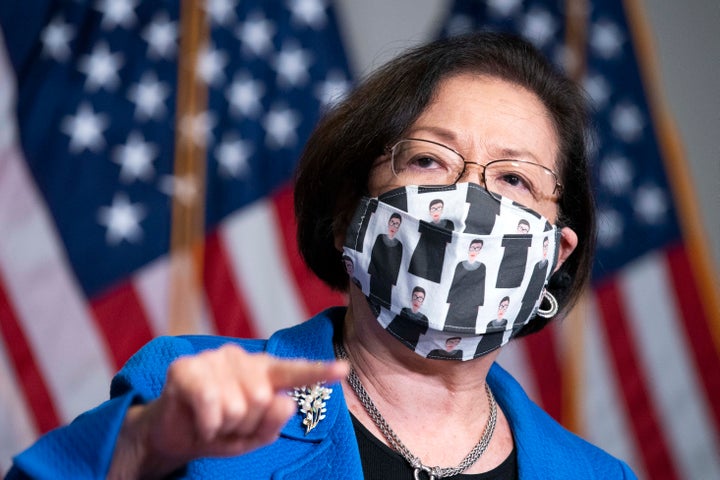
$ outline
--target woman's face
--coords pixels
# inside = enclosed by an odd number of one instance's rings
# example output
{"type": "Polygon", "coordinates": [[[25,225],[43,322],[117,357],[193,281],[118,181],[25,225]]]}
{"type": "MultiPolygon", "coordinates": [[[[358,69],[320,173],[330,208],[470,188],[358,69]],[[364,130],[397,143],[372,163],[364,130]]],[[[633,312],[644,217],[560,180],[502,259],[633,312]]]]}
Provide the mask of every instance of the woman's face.
{"type": "MultiPolygon", "coordinates": [[[[436,141],[456,150],[469,162],[475,162],[484,165],[491,161],[501,159],[518,159],[538,163],[557,172],[558,139],[549,114],[537,95],[514,84],[492,77],[469,74],[461,74],[446,79],[439,84],[434,100],[403,136],[436,141]]],[[[374,196],[400,186],[392,172],[388,155],[380,158],[371,172],[369,182],[369,193],[374,196]]],[[[551,199],[539,200],[537,205],[527,205],[554,222],[558,214],[557,205],[551,199]]],[[[482,170],[476,166],[468,165],[464,175],[459,181],[481,184],[482,170]]]]}
{"type": "MultiPolygon", "coordinates": [[[[403,136],[435,141],[443,144],[459,152],[467,162],[474,162],[484,165],[491,161],[501,159],[516,159],[533,162],[557,172],[558,168],[559,141],[549,113],[539,98],[533,93],[519,86],[497,78],[470,74],[460,74],[443,80],[439,85],[434,99],[403,136]]],[[[398,179],[392,172],[389,154],[377,159],[370,175],[368,187],[370,195],[375,196],[401,186],[398,179]]],[[[577,246],[577,235],[569,228],[564,226],[561,230],[561,238],[557,269],[577,246]]],[[[525,205],[535,210],[555,224],[558,216],[558,206],[552,199],[538,199],[534,205],[525,205]]],[[[468,165],[463,176],[459,181],[482,184],[482,171],[478,166],[468,165]]]]}

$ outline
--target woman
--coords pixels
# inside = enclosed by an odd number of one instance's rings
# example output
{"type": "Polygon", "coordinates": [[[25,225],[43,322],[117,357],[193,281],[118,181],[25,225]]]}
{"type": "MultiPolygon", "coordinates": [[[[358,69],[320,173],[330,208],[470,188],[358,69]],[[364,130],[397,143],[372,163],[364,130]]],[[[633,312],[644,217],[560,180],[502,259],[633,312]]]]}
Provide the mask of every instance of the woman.
{"type": "Polygon", "coordinates": [[[295,195],[300,250],[311,269],[330,286],[349,291],[349,307],[330,309],[301,325],[275,334],[267,341],[193,337],[156,339],[134,356],[113,381],[111,400],[44,438],[16,459],[10,478],[30,476],[153,478],[171,475],[204,478],[506,478],[635,478],[626,465],[564,430],[527,399],[518,384],[493,361],[508,339],[535,332],[572,305],[589,277],[595,230],[584,137],[584,101],[576,86],[555,72],[528,43],[505,35],[484,33],[435,42],[406,53],[368,78],[351,96],[327,115],[310,138],[299,166],[295,195]],[[483,262],[486,267],[484,301],[472,326],[445,324],[454,269],[475,239],[483,240],[483,262]],[[395,213],[403,220],[397,238],[405,246],[398,280],[392,289],[389,308],[370,294],[368,273],[372,242],[395,213]],[[415,276],[408,265],[422,234],[443,239],[442,265],[424,265],[431,275],[415,276]],[[402,311],[416,286],[423,289],[422,313],[428,323],[394,331],[389,324],[402,311]],[[542,260],[544,238],[550,238],[550,263],[545,284],[528,293],[528,280],[536,263],[542,260]],[[431,351],[444,347],[449,338],[460,338],[463,358],[427,358],[431,351]],[[444,227],[428,228],[428,202],[439,197],[443,203],[444,227]],[[497,305],[506,296],[513,299],[504,313],[506,328],[486,331],[488,322],[497,317],[497,305]],[[530,294],[537,300],[529,319],[518,317],[521,304],[530,294]],[[349,282],[343,254],[353,262],[356,282],[349,282]],[[528,222],[528,231],[517,232],[518,221],[528,222]]]}

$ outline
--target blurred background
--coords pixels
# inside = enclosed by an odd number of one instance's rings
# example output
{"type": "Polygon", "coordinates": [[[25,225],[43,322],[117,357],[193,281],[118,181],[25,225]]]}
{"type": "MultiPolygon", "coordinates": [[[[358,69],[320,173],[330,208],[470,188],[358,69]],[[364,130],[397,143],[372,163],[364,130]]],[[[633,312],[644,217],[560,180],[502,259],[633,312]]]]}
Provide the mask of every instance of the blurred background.
{"type": "Polygon", "coordinates": [[[480,27],[514,31],[525,36],[583,84],[592,98],[598,135],[592,157],[601,226],[592,289],[568,319],[526,340],[509,344],[499,358],[540,405],[567,427],[630,463],[642,479],[720,479],[720,307],[718,279],[720,268],[720,100],[715,84],[720,76],[720,6],[715,0],[661,1],[443,0],[264,0],[152,1],[120,0],[69,2],[37,0],[0,4],[0,366],[0,473],[9,468],[10,458],[40,435],[106,399],[111,375],[145,342],[159,334],[202,333],[264,337],[345,299],[310,276],[296,253],[292,212],[292,170],[304,142],[321,113],[363,76],[411,45],[480,27]]]}

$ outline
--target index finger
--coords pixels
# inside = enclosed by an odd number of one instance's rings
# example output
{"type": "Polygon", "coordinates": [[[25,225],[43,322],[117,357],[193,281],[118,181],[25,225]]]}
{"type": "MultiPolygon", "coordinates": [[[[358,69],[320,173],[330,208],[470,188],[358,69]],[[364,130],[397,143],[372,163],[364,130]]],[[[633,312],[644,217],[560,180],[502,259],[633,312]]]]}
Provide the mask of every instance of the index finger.
{"type": "Polygon", "coordinates": [[[277,390],[293,388],[299,386],[312,384],[323,381],[328,382],[332,382],[337,381],[345,377],[349,372],[349,364],[343,360],[328,362],[316,362],[304,360],[294,360],[272,359],[268,369],[268,374],[271,383],[277,390]]]}

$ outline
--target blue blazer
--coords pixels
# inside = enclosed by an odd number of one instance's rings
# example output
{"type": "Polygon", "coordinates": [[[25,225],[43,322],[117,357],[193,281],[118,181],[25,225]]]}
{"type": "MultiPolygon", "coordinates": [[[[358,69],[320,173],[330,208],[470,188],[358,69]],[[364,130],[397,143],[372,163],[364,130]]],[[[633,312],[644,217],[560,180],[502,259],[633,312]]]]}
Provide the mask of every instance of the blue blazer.
{"type": "MultiPolygon", "coordinates": [[[[161,337],[152,341],[131,358],[114,379],[111,386],[111,399],[96,408],[81,415],[70,424],[49,432],[28,449],[15,457],[13,466],[5,479],[44,478],[102,479],[107,475],[118,434],[127,410],[132,404],[151,401],[159,395],[165,382],[167,367],[176,358],[233,342],[252,352],[265,351],[278,357],[330,360],[335,358],[332,341],[333,323],[342,321],[346,309],[338,307],[324,311],[305,323],[277,332],[267,340],[244,340],[212,336],[161,337]]],[[[306,435],[300,413],[289,420],[276,442],[241,456],[229,458],[204,458],[193,461],[175,474],[177,478],[317,479],[321,478],[362,479],[363,474],[354,431],[340,384],[329,385],[334,391],[326,402],[327,414],[316,428],[306,435]]],[[[637,478],[626,464],[564,429],[528,398],[518,383],[498,365],[492,365],[488,380],[498,402],[508,419],[515,439],[520,479],[582,479],[586,480],[631,479],[637,478]]]]}

